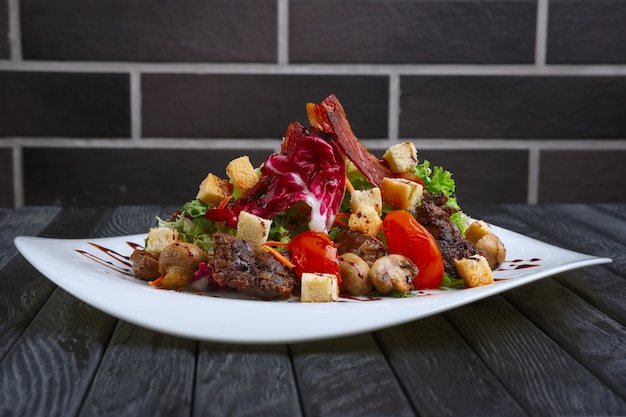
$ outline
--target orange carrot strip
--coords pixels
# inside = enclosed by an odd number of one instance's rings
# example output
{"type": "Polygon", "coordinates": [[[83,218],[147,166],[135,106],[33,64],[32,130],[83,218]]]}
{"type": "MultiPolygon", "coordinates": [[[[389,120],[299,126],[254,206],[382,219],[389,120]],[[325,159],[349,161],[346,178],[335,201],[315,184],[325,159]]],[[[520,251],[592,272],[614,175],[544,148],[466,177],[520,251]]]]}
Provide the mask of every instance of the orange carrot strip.
{"type": "Polygon", "coordinates": [[[263,244],[263,245],[268,246],[288,246],[289,244],[288,242],[274,241],[268,241],[263,244]]]}
{"type": "Polygon", "coordinates": [[[339,217],[350,217],[351,214],[349,213],[338,212],[336,216],[339,217]]]}
{"type": "Polygon", "coordinates": [[[233,195],[229,195],[222,199],[217,208],[219,209],[223,209],[228,203],[231,200],[232,196],[233,195]]]}
{"type": "Polygon", "coordinates": [[[346,187],[348,190],[351,195],[355,190],[353,186],[349,180],[347,176],[346,177],[346,187]]]}
{"type": "Polygon", "coordinates": [[[263,245],[263,248],[269,252],[278,260],[284,265],[290,268],[295,268],[295,265],[276,250],[269,246],[263,245]]]}
{"type": "Polygon", "coordinates": [[[335,225],[343,227],[348,227],[348,224],[347,224],[343,221],[337,218],[335,218],[334,223],[335,225]]]}

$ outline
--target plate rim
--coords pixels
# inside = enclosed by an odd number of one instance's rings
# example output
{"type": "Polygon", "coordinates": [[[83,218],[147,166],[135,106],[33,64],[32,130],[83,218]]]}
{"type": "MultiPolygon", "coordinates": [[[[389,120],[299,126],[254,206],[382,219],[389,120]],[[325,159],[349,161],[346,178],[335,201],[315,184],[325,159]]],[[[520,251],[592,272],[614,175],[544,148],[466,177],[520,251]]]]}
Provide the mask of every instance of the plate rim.
{"type": "MultiPolygon", "coordinates": [[[[63,246],[86,245],[91,242],[101,244],[123,240],[143,242],[148,233],[92,238],[62,238],[31,236],[18,236],[14,238],[14,244],[23,257],[43,275],[58,286],[82,301],[101,311],[139,326],[171,335],[199,340],[227,343],[253,344],[296,343],[339,337],[374,331],[423,318],[471,303],[556,274],[589,266],[614,262],[611,258],[586,254],[557,246],[495,225],[491,225],[497,235],[502,233],[563,253],[578,257],[575,261],[566,263],[519,278],[500,281],[486,287],[438,290],[442,296],[453,299],[435,306],[433,301],[419,301],[427,306],[418,314],[402,314],[404,306],[416,297],[396,299],[391,297],[383,299],[388,315],[399,314],[392,319],[373,318],[370,323],[347,326],[328,313],[341,313],[349,306],[351,315],[372,309],[369,302],[328,303],[306,303],[283,301],[266,301],[249,298],[238,300],[209,297],[201,297],[206,306],[199,309],[209,313],[225,304],[237,307],[242,305],[231,301],[239,301],[264,308],[252,308],[256,314],[251,318],[236,314],[238,328],[250,328],[250,334],[229,332],[226,324],[213,322],[214,327],[206,327],[201,323],[201,328],[195,329],[186,323],[178,321],[182,316],[176,312],[174,321],[164,315],[157,315],[153,320],[142,314],[135,316],[128,314],[128,306],[124,306],[122,313],[113,303],[102,302],[101,297],[93,297],[79,280],[73,285],[57,275],[59,271],[51,271],[33,253],[38,245],[48,245],[61,242],[63,246]],[[285,308],[299,319],[303,319],[310,328],[308,332],[301,328],[281,333],[259,334],[258,329],[249,327],[263,325],[257,321],[270,314],[281,314],[285,308]],[[330,323],[333,318],[339,323],[332,328],[320,328],[323,323],[330,323]],[[315,313],[321,319],[318,323],[310,317],[303,316],[302,310],[309,314],[315,313]],[[453,292],[461,295],[452,296],[453,292]]],[[[133,282],[105,287],[105,292],[132,284],[133,294],[146,290],[151,303],[158,302],[167,294],[169,304],[181,304],[177,297],[195,295],[173,291],[157,291],[146,283],[135,278],[133,282]],[[136,290],[142,282],[142,290],[136,290]]],[[[189,298],[183,303],[195,307],[199,304],[194,298],[189,298]]],[[[95,269],[84,275],[89,278],[86,283],[94,282],[92,275],[97,275],[95,269]]],[[[83,269],[73,266],[65,266],[71,271],[83,269]]],[[[80,258],[75,247],[72,252],[80,258]]],[[[421,300],[426,298],[418,295],[421,300]]]]}

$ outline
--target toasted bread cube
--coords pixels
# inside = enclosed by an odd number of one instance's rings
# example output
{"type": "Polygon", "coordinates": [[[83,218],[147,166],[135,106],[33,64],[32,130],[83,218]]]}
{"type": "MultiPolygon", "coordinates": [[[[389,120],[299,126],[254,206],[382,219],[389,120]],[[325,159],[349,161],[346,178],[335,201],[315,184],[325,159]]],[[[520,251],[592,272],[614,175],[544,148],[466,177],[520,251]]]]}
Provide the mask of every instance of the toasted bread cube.
{"type": "Polygon", "coordinates": [[[481,220],[476,220],[470,224],[467,228],[465,232],[465,238],[473,243],[477,243],[482,237],[492,232],[490,227],[485,221],[481,220]]]}
{"type": "Polygon", "coordinates": [[[370,189],[364,190],[356,190],[352,192],[350,197],[351,211],[354,213],[358,212],[360,208],[368,206],[374,208],[379,215],[383,214],[382,213],[382,200],[380,188],[376,187],[370,189]]]}
{"type": "Polygon", "coordinates": [[[171,243],[181,240],[179,233],[176,229],[165,227],[156,227],[150,229],[148,235],[146,243],[145,251],[154,258],[158,259],[163,249],[171,243]]]}
{"type": "Polygon", "coordinates": [[[362,232],[374,236],[378,235],[383,222],[378,212],[373,207],[367,206],[363,206],[350,214],[348,225],[351,230],[362,232]]]}
{"type": "Polygon", "coordinates": [[[221,179],[210,172],[202,182],[199,187],[199,191],[196,197],[199,200],[210,205],[216,206],[225,198],[232,194],[232,185],[226,180],[221,179]]]}
{"type": "Polygon", "coordinates": [[[339,296],[339,290],[338,281],[336,275],[332,274],[303,273],[301,279],[301,302],[327,302],[336,301],[339,296]]]}
{"type": "Polygon", "coordinates": [[[402,178],[393,178],[385,177],[381,184],[381,193],[383,201],[395,207],[402,209],[409,209],[421,203],[421,201],[423,194],[423,186],[416,182],[402,178]]]}
{"type": "Polygon", "coordinates": [[[391,146],[383,155],[383,159],[388,163],[390,168],[393,173],[399,173],[410,172],[414,170],[418,163],[417,150],[414,144],[410,142],[403,143],[391,146]]]}
{"type": "Polygon", "coordinates": [[[251,163],[248,156],[242,156],[231,161],[226,168],[226,172],[229,177],[236,188],[240,190],[242,194],[243,194],[255,186],[259,179],[254,168],[251,163]]]}
{"type": "Polygon", "coordinates": [[[494,281],[492,271],[486,258],[481,255],[474,255],[467,258],[459,259],[454,260],[459,276],[459,277],[463,279],[468,287],[477,287],[492,284],[494,281]]]}
{"type": "Polygon", "coordinates": [[[269,234],[272,220],[265,219],[250,213],[243,211],[241,211],[238,217],[238,222],[237,227],[236,238],[250,242],[255,248],[261,245],[267,241],[269,234]]]}

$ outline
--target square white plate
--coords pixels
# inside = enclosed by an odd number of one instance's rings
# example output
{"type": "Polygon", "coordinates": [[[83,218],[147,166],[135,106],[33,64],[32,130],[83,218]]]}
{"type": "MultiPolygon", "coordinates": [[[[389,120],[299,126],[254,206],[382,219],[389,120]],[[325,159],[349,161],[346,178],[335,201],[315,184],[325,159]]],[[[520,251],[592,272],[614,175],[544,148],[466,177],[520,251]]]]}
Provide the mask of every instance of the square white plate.
{"type": "Polygon", "coordinates": [[[592,265],[613,262],[610,258],[596,257],[559,248],[493,225],[492,230],[501,238],[507,250],[507,259],[500,269],[494,272],[495,283],[489,286],[474,288],[453,288],[419,291],[413,297],[401,298],[388,297],[355,299],[341,297],[340,302],[326,303],[301,303],[296,297],[280,301],[267,301],[250,298],[233,291],[218,291],[199,293],[159,290],[134,277],[127,258],[133,250],[132,244],[143,245],[146,234],[97,239],[56,239],[20,236],[15,239],[16,247],[30,263],[50,280],[79,299],[111,315],[143,327],[170,334],[195,339],[234,343],[290,343],[342,336],[380,329],[425,317],[464,305],[561,272],[592,265]]]}

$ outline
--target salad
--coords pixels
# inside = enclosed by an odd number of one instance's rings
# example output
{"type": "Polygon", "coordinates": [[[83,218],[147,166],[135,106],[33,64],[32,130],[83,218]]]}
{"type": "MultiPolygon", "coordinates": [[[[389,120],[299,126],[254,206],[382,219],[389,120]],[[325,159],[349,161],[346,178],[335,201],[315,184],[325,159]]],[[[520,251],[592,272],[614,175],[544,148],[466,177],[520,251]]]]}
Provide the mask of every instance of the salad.
{"type": "Polygon", "coordinates": [[[137,247],[131,256],[135,275],[158,288],[177,289],[189,287],[204,290],[234,290],[262,299],[288,298],[298,294],[302,301],[334,301],[340,296],[410,296],[418,290],[443,286],[471,286],[488,285],[494,281],[491,272],[503,262],[506,251],[501,241],[484,221],[472,221],[461,209],[455,196],[455,183],[450,172],[417,158],[417,151],[411,142],[392,145],[380,159],[369,152],[353,133],[342,105],[333,94],[319,103],[307,103],[309,126],[294,121],[288,127],[279,152],[271,155],[258,167],[253,167],[246,155],[231,161],[226,170],[227,179],[210,172],[200,185],[196,198],[187,202],[167,219],[157,218],[157,225],[149,231],[144,248],[137,247]]]}

